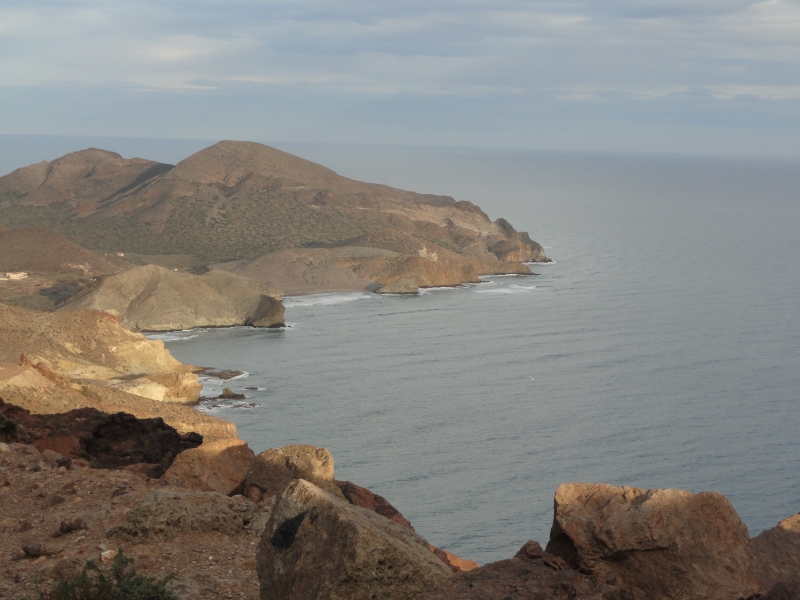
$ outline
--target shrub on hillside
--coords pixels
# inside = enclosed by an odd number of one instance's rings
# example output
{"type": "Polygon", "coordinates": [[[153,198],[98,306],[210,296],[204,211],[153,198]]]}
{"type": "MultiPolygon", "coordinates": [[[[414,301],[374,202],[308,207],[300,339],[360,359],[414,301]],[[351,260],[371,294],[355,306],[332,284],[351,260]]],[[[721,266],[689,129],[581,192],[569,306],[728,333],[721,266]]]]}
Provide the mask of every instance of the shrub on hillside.
{"type": "Polygon", "coordinates": [[[60,581],[49,591],[40,591],[36,600],[180,600],[167,587],[173,576],[168,576],[158,580],[152,577],[140,575],[132,568],[132,559],[125,556],[121,550],[116,556],[109,572],[101,570],[94,560],[88,561],[82,571],[67,577],[60,581]]]}

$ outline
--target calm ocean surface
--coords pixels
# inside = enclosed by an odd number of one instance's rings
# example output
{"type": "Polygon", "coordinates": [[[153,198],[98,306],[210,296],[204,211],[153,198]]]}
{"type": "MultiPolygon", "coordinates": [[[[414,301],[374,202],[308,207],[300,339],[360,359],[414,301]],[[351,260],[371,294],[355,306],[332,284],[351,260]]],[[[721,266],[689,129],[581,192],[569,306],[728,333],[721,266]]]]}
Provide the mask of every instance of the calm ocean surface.
{"type": "MultiPolygon", "coordinates": [[[[352,480],[387,497],[430,542],[483,562],[509,557],[529,538],[546,543],[552,518],[552,496],[560,482],[578,481],[719,491],[731,500],[753,535],[800,510],[800,169],[796,163],[666,157],[558,156],[529,153],[303,147],[288,149],[355,178],[477,201],[494,219],[502,215],[544,245],[555,264],[535,266],[535,277],[498,277],[460,289],[431,290],[417,297],[382,297],[372,294],[333,294],[286,299],[286,330],[204,330],[161,335],[178,360],[245,371],[248,375],[228,383],[257,407],[215,407],[209,411],[234,422],[255,451],[298,442],[328,447],[335,457],[337,478],[352,480]]],[[[216,395],[223,382],[208,380],[204,394],[216,395]]]]}
{"type": "MultiPolygon", "coordinates": [[[[227,383],[257,406],[211,408],[211,412],[234,422],[255,451],[295,442],[329,447],[336,460],[336,474],[385,495],[429,541],[480,563],[510,557],[528,538],[546,542],[552,517],[552,495],[560,482],[580,481],[718,491],[729,497],[753,535],[800,509],[800,165],[796,162],[605,155],[549,155],[537,153],[282,145],[283,149],[314,160],[350,177],[475,201],[494,219],[502,215],[544,245],[556,264],[535,266],[536,277],[500,277],[460,289],[433,290],[416,297],[382,297],[372,294],[339,294],[286,299],[286,319],[295,325],[286,330],[201,330],[159,335],[178,359],[191,363],[246,371],[249,375],[227,383]]],[[[173,163],[208,143],[0,136],[1,171],[92,145],[173,163]]],[[[223,382],[208,379],[204,394],[217,395],[223,382]]]]}

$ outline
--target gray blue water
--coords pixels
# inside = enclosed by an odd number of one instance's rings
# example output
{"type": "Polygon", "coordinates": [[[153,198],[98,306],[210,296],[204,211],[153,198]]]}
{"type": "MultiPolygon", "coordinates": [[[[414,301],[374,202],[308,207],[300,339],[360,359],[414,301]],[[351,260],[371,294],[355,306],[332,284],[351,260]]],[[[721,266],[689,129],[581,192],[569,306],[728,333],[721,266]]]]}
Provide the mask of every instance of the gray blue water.
{"type": "MultiPolygon", "coordinates": [[[[578,156],[466,151],[300,147],[292,150],[352,177],[476,201],[494,218],[502,215],[543,244],[556,263],[534,267],[538,276],[489,278],[483,283],[459,289],[432,290],[417,297],[381,297],[371,294],[342,294],[288,298],[286,317],[294,326],[282,331],[241,328],[162,335],[176,357],[189,363],[244,370],[248,375],[228,383],[258,406],[223,406],[209,410],[238,424],[240,433],[256,451],[292,443],[309,443],[329,448],[335,457],[337,477],[357,482],[387,497],[429,541],[482,563],[510,556],[528,539],[547,540],[552,517],[552,495],[560,482],[591,481],[636,486],[718,491],[729,497],[753,535],[800,510],[800,234],[800,170],[796,163],[666,157],[578,156]]],[[[209,380],[205,393],[216,394],[222,382],[209,380]]]]}
{"type": "MultiPolygon", "coordinates": [[[[281,147],[354,178],[475,201],[494,218],[502,216],[543,244],[556,263],[536,267],[536,278],[496,278],[462,289],[432,291],[414,298],[342,295],[288,299],[286,317],[295,326],[281,331],[241,328],[169,334],[167,345],[179,359],[196,364],[244,370],[249,374],[228,384],[249,396],[245,402],[211,410],[234,422],[255,451],[296,442],[327,446],[335,456],[337,477],[354,481],[389,498],[431,542],[481,562],[510,557],[530,537],[545,543],[552,517],[552,496],[559,482],[599,481],[636,486],[715,490],[728,496],[754,535],[800,509],[800,165],[796,162],[611,155],[546,155],[537,153],[298,145],[281,147]]],[[[0,136],[0,172],[91,145],[175,163],[207,142],[0,136]]],[[[205,394],[214,396],[222,382],[210,379],[205,394]]]]}

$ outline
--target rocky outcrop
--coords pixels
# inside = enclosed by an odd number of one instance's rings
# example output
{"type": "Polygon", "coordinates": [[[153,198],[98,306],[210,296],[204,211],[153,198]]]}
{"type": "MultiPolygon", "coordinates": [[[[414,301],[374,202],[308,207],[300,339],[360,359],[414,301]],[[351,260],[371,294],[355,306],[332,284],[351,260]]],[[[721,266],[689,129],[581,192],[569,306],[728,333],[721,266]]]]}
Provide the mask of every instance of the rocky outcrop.
{"type": "Polygon", "coordinates": [[[253,313],[244,324],[254,327],[272,327],[284,325],[284,308],[280,300],[277,298],[266,295],[262,295],[259,303],[253,313]]]}
{"type": "Polygon", "coordinates": [[[572,568],[591,575],[594,579],[616,585],[637,599],[674,598],[705,600],[728,600],[747,597],[759,591],[753,576],[748,531],[728,500],[712,491],[695,494],[675,489],[649,490],[600,484],[576,484],[560,485],[555,494],[555,515],[547,552],[562,558],[572,568]]]}
{"type": "Polygon", "coordinates": [[[41,452],[51,450],[72,458],[87,458],[94,468],[115,468],[142,463],[156,466],[161,472],[150,471],[156,476],[164,473],[178,455],[202,444],[202,436],[195,433],[181,435],[161,419],[138,419],[132,415],[123,413],[107,414],[91,408],[84,408],[62,413],[44,415],[31,413],[25,409],[0,401],[0,418],[4,423],[13,423],[14,441],[31,443],[41,452]]]}
{"type": "Polygon", "coordinates": [[[451,577],[451,570],[431,552],[426,541],[411,530],[390,521],[372,511],[354,506],[303,480],[294,481],[278,498],[257,550],[257,570],[261,586],[261,600],[365,600],[375,598],[390,600],[405,600],[451,577]]]}
{"type": "Polygon", "coordinates": [[[761,589],[766,590],[784,581],[795,581],[795,586],[800,580],[800,512],[782,521],[776,526],[761,533],[750,541],[750,548],[755,560],[755,572],[761,589]]]}
{"type": "Polygon", "coordinates": [[[135,268],[104,279],[92,290],[81,297],[70,301],[64,309],[75,310],[99,310],[120,316],[123,323],[143,331],[163,331],[207,327],[246,325],[261,327],[271,327],[283,324],[283,308],[278,290],[264,286],[244,277],[217,270],[202,276],[176,272],[153,264],[135,268]]]}
{"type": "Polygon", "coordinates": [[[512,262],[547,262],[548,260],[541,245],[533,241],[526,232],[517,232],[507,220],[501,218],[494,222],[503,233],[506,238],[499,240],[488,246],[488,251],[495,255],[498,260],[512,262]]]}
{"type": "Polygon", "coordinates": [[[165,474],[163,479],[171,485],[197,491],[214,491],[227,496],[241,487],[255,457],[254,453],[243,440],[228,439],[209,443],[193,449],[186,450],[179,454],[165,474]]]}
{"type": "MultiPolygon", "coordinates": [[[[159,340],[152,340],[123,326],[118,317],[98,311],[59,311],[51,314],[0,305],[0,361],[13,365],[19,361],[34,368],[46,378],[60,386],[78,388],[84,384],[107,386],[151,399],[170,402],[193,403],[198,400],[201,386],[191,366],[182,364],[174,358],[159,340]]],[[[0,371],[0,380],[6,379],[0,371]]]]}
{"type": "Polygon", "coordinates": [[[270,497],[279,494],[294,480],[303,479],[312,483],[339,498],[345,498],[334,481],[334,459],[328,450],[310,445],[290,445],[285,447],[266,450],[257,455],[249,468],[244,482],[243,491],[246,496],[251,496],[253,489],[258,490],[260,496],[270,497]]]}

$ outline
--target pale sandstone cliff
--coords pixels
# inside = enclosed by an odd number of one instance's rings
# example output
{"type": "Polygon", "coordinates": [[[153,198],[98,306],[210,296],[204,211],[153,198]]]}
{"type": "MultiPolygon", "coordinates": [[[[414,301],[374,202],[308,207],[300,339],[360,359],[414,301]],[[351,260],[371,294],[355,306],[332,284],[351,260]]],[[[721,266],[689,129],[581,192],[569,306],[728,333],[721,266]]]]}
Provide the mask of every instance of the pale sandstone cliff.
{"type": "Polygon", "coordinates": [[[155,265],[134,268],[104,279],[93,289],[84,295],[68,303],[65,310],[100,310],[119,315],[123,323],[144,331],[163,331],[207,327],[246,325],[269,327],[283,324],[283,308],[280,302],[281,292],[273,286],[263,285],[252,280],[223,271],[214,271],[202,276],[172,271],[155,265]]]}
{"type": "Polygon", "coordinates": [[[155,400],[182,403],[192,403],[197,401],[201,387],[190,366],[181,364],[164,347],[163,342],[149,339],[124,327],[117,317],[98,311],[59,311],[55,313],[45,313],[0,305],[0,361],[13,364],[22,360],[55,378],[64,378],[82,383],[115,388],[155,400]]]}

